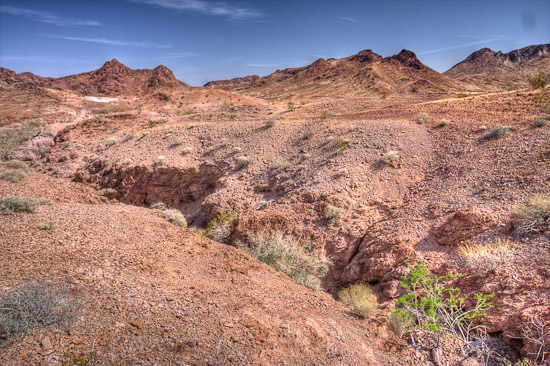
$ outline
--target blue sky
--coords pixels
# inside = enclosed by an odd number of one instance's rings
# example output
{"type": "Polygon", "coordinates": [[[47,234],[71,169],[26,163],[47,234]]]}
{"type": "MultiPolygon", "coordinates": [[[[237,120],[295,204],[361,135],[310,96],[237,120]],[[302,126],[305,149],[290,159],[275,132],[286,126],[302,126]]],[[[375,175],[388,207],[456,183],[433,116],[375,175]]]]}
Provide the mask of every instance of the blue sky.
{"type": "Polygon", "coordinates": [[[485,47],[505,52],[533,44],[550,43],[550,0],[492,1],[488,0],[378,1],[297,1],[266,1],[150,0],[74,0],[70,1],[34,0],[0,0],[0,65],[18,72],[29,71],[39,75],[56,77],[97,69],[106,61],[115,58],[132,68],[152,68],[162,63],[173,70],[177,78],[192,85],[201,85],[210,80],[224,79],[252,74],[266,75],[282,68],[303,66],[319,58],[345,57],[369,48],[383,56],[390,56],[405,48],[414,51],[423,63],[441,72],[446,70],[475,50],[485,47]]]}

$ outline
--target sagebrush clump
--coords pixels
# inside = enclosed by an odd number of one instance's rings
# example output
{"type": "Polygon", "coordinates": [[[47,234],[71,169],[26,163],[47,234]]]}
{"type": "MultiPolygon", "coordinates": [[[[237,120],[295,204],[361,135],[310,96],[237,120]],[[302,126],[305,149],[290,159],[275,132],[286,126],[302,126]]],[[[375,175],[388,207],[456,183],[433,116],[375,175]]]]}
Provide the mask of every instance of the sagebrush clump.
{"type": "Polygon", "coordinates": [[[532,124],[532,127],[535,128],[539,128],[544,127],[550,125],[550,121],[549,121],[545,119],[535,119],[532,124]]]}
{"type": "Polygon", "coordinates": [[[0,213],[4,215],[9,215],[15,212],[26,212],[31,213],[35,212],[38,207],[42,204],[40,200],[35,200],[31,198],[18,196],[8,196],[0,199],[0,213]]]}
{"type": "Polygon", "coordinates": [[[499,238],[493,241],[485,243],[467,242],[461,244],[458,248],[457,253],[462,260],[477,274],[484,274],[498,268],[505,260],[505,258],[511,254],[511,248],[508,240],[499,238]]]}
{"type": "Polygon", "coordinates": [[[295,244],[293,240],[289,238],[285,238],[281,232],[276,232],[270,235],[258,233],[248,233],[248,243],[237,242],[237,246],[259,260],[286,274],[296,282],[300,284],[316,290],[321,289],[321,281],[328,272],[329,268],[329,262],[326,258],[307,253],[300,247],[295,244]]]}
{"type": "Polygon", "coordinates": [[[508,126],[499,126],[491,129],[484,134],[482,138],[485,140],[490,140],[502,138],[506,136],[511,133],[511,128],[508,126]]]}
{"type": "Polygon", "coordinates": [[[376,298],[372,292],[372,290],[367,284],[354,284],[342,290],[338,293],[338,300],[347,305],[352,307],[355,314],[363,317],[367,317],[376,311],[378,307],[376,298]]]}
{"type": "Polygon", "coordinates": [[[61,283],[55,284],[43,281],[44,282],[29,282],[17,288],[0,292],[0,328],[4,334],[0,339],[0,346],[4,346],[8,344],[10,340],[23,336],[28,330],[40,326],[47,326],[51,325],[62,326],[66,326],[70,325],[76,316],[75,309],[77,301],[69,296],[67,287],[61,283]]]}
{"type": "Polygon", "coordinates": [[[421,124],[426,123],[430,121],[432,117],[426,112],[421,112],[417,114],[415,118],[415,122],[418,124],[421,124]]]}
{"type": "Polygon", "coordinates": [[[248,167],[250,164],[250,160],[248,157],[244,156],[238,156],[236,160],[237,166],[240,170],[241,169],[248,167]]]}
{"type": "Polygon", "coordinates": [[[527,202],[518,206],[513,210],[512,217],[512,224],[515,234],[519,236],[523,236],[528,234],[537,232],[550,225],[550,197],[537,196],[532,198],[527,202]]]}
{"type": "Polygon", "coordinates": [[[7,170],[0,172],[0,179],[12,182],[17,182],[25,180],[27,178],[27,174],[25,169],[7,169],[7,170]]]}
{"type": "Polygon", "coordinates": [[[187,227],[187,222],[185,217],[179,210],[175,209],[168,209],[163,211],[164,218],[169,222],[177,226],[185,228],[187,227]]]}
{"type": "Polygon", "coordinates": [[[233,221],[233,215],[230,213],[220,213],[210,221],[204,231],[204,235],[210,239],[221,243],[225,243],[231,234],[231,230],[233,221]]]}
{"type": "Polygon", "coordinates": [[[327,220],[332,221],[333,221],[340,218],[344,211],[344,209],[343,208],[331,205],[328,205],[325,209],[324,216],[327,220]]]}

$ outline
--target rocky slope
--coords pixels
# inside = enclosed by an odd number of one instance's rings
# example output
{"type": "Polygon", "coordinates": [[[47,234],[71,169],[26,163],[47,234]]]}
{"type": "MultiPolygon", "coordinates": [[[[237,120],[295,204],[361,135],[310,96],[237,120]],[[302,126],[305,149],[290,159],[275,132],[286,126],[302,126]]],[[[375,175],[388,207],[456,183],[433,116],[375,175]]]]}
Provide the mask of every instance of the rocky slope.
{"type": "Polygon", "coordinates": [[[384,58],[370,50],[364,50],[355,55],[340,59],[319,59],[310,65],[302,67],[279,70],[270,75],[264,77],[250,76],[229,80],[208,82],[205,86],[227,90],[264,98],[299,98],[336,96],[349,97],[378,93],[444,93],[462,90],[464,86],[433,70],[421,63],[413,52],[403,49],[399,54],[384,58]]]}
{"type": "Polygon", "coordinates": [[[496,52],[488,48],[481,49],[471,54],[464,60],[457,64],[447,71],[443,73],[457,81],[476,85],[485,90],[504,90],[508,88],[528,86],[527,77],[535,74],[540,70],[550,73],[550,44],[543,44],[541,45],[534,45],[504,53],[500,51],[496,52]]]}

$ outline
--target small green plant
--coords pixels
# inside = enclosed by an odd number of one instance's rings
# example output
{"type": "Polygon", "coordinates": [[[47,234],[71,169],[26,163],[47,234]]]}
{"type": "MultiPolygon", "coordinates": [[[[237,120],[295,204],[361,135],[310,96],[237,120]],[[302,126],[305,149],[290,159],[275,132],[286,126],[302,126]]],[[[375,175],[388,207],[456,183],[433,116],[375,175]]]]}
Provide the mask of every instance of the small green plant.
{"type": "Polygon", "coordinates": [[[177,226],[179,226],[185,228],[187,227],[187,223],[186,219],[182,213],[179,210],[175,209],[168,209],[163,211],[164,217],[167,221],[177,226]]]}
{"type": "Polygon", "coordinates": [[[461,93],[456,94],[456,97],[459,98],[465,98],[469,96],[469,94],[461,92],[461,93]]]}
{"type": "Polygon", "coordinates": [[[6,161],[2,163],[6,168],[15,169],[19,169],[28,170],[30,169],[28,165],[24,162],[20,160],[15,159],[13,160],[6,161]]]}
{"type": "Polygon", "coordinates": [[[34,213],[41,203],[39,200],[35,200],[31,198],[18,196],[8,196],[0,199],[0,213],[4,215],[9,215],[15,212],[23,212],[34,213]]]}
{"type": "Polygon", "coordinates": [[[386,99],[388,97],[390,93],[389,92],[385,92],[381,95],[381,99],[386,99]]]}
{"type": "Polygon", "coordinates": [[[490,130],[485,133],[482,137],[482,139],[487,140],[491,140],[498,139],[502,138],[506,136],[511,133],[511,128],[508,126],[500,126],[492,128],[490,130]]]}
{"type": "Polygon", "coordinates": [[[386,165],[393,165],[398,162],[399,162],[400,158],[400,155],[395,151],[391,150],[382,154],[381,158],[378,161],[379,164],[386,165]]]}
{"type": "Polygon", "coordinates": [[[324,215],[325,219],[330,220],[328,221],[333,221],[340,218],[344,211],[344,209],[343,208],[331,205],[329,205],[325,208],[324,215]]]}
{"type": "Polygon", "coordinates": [[[448,119],[441,119],[438,125],[439,127],[443,127],[447,126],[450,122],[448,119]]]}
{"type": "Polygon", "coordinates": [[[288,101],[287,107],[288,111],[294,111],[296,108],[295,104],[291,101],[289,103],[288,101]]]}
{"type": "Polygon", "coordinates": [[[208,224],[204,231],[204,235],[210,239],[221,243],[225,243],[231,234],[231,228],[233,221],[233,217],[231,213],[220,213],[212,219],[208,224]]]}
{"type": "Polygon", "coordinates": [[[535,196],[525,203],[514,208],[512,215],[512,224],[515,235],[522,236],[532,233],[538,232],[550,223],[550,198],[541,196],[535,196]]]}
{"type": "Polygon", "coordinates": [[[541,89],[545,87],[550,81],[550,75],[541,70],[536,75],[532,75],[527,78],[529,83],[533,88],[537,89],[541,89]]]}
{"type": "Polygon", "coordinates": [[[12,182],[17,182],[25,180],[27,178],[27,174],[25,169],[7,169],[7,170],[0,172],[0,179],[12,182]]]}
{"type": "Polygon", "coordinates": [[[44,230],[51,230],[55,224],[57,222],[53,220],[47,220],[39,224],[39,229],[44,230]]]}
{"type": "Polygon", "coordinates": [[[332,149],[334,155],[339,155],[345,150],[349,147],[350,143],[349,140],[345,139],[339,139],[335,141],[333,146],[332,149]]]}
{"type": "Polygon", "coordinates": [[[372,290],[367,284],[352,284],[338,293],[338,300],[345,304],[352,307],[355,314],[363,317],[367,317],[376,311],[378,309],[376,298],[372,292],[372,290]]]}
{"type": "Polygon", "coordinates": [[[64,357],[62,361],[61,366],[96,366],[100,365],[100,363],[95,352],[90,352],[88,353],[83,353],[78,355],[72,354],[68,354],[64,355],[64,357]]]}
{"type": "Polygon", "coordinates": [[[421,112],[417,114],[415,118],[415,122],[418,124],[423,124],[428,122],[433,118],[426,112],[421,112]]]}
{"type": "Polygon", "coordinates": [[[284,170],[288,169],[292,164],[289,161],[282,157],[277,157],[272,159],[272,167],[276,169],[280,169],[284,170]]]}
{"type": "Polygon", "coordinates": [[[235,120],[237,117],[237,115],[233,113],[231,114],[229,114],[228,117],[230,120],[235,120]]]}
{"type": "Polygon", "coordinates": [[[18,287],[7,291],[0,291],[0,324],[6,340],[4,342],[0,336],[0,346],[6,346],[12,339],[16,339],[24,335],[28,330],[36,327],[53,325],[66,327],[72,323],[76,314],[74,310],[77,304],[76,300],[71,298],[68,293],[67,287],[61,283],[55,284],[43,281],[44,282],[33,282],[25,283],[18,287]]]}
{"type": "Polygon", "coordinates": [[[397,311],[394,309],[388,312],[388,319],[390,328],[398,338],[402,338],[413,325],[412,320],[408,315],[402,311],[397,311]]]}
{"type": "Polygon", "coordinates": [[[328,116],[328,112],[327,111],[323,111],[320,116],[320,120],[323,121],[325,121],[326,120],[328,116]]]}
{"type": "Polygon", "coordinates": [[[260,234],[256,233],[248,233],[248,243],[237,242],[237,247],[245,251],[257,259],[265,263],[286,274],[296,282],[307,287],[317,290],[321,289],[321,281],[328,272],[329,268],[329,261],[325,258],[306,253],[303,248],[296,245],[292,239],[286,238],[280,232],[276,232],[271,235],[260,234]]]}
{"type": "Polygon", "coordinates": [[[532,127],[535,128],[541,128],[550,125],[550,121],[549,121],[545,119],[535,119],[532,124],[532,127]]]}
{"type": "Polygon", "coordinates": [[[490,294],[476,293],[473,298],[473,304],[469,309],[465,308],[469,298],[461,293],[460,289],[451,286],[452,281],[464,276],[452,273],[442,276],[432,275],[423,262],[421,262],[413,267],[406,261],[410,274],[401,278],[400,285],[406,293],[398,298],[396,311],[402,316],[410,319],[416,329],[431,335],[439,347],[441,335],[448,334],[460,341],[463,347],[472,347],[471,342],[476,336],[476,332],[480,327],[473,324],[472,320],[486,315],[487,310],[492,307],[490,299],[494,297],[494,293],[490,294]]]}
{"type": "Polygon", "coordinates": [[[45,153],[49,151],[50,150],[52,146],[48,145],[42,145],[34,149],[33,150],[34,153],[41,158],[45,155],[45,153]]]}
{"type": "Polygon", "coordinates": [[[148,127],[151,128],[161,124],[163,124],[167,122],[166,120],[149,120],[148,123],[148,127]]]}
{"type": "Polygon", "coordinates": [[[248,157],[244,156],[238,156],[236,160],[237,166],[239,169],[243,169],[249,166],[250,164],[250,160],[248,157]]]}

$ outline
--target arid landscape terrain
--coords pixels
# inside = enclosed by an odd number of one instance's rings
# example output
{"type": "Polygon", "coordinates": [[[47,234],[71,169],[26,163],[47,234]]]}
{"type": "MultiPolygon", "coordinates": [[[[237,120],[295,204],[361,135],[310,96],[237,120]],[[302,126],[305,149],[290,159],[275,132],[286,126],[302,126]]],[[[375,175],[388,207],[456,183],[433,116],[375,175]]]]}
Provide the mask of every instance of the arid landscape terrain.
{"type": "Polygon", "coordinates": [[[269,75],[212,81],[199,88],[178,80],[167,67],[133,70],[113,58],[97,70],[56,79],[0,68],[0,357],[2,365],[550,365],[550,86],[550,44],[530,46],[506,53],[481,48],[444,73],[432,70],[407,49],[385,58],[368,49],[341,59],[320,59],[304,67],[279,70],[269,75]],[[409,321],[423,315],[401,302],[408,289],[399,284],[422,263],[435,275],[461,274],[449,283],[467,297],[459,307],[468,310],[481,306],[476,293],[489,295],[491,305],[474,318],[461,320],[484,330],[464,343],[440,329],[419,328],[409,321]],[[362,301],[345,300],[353,289],[367,289],[362,301]],[[394,309],[409,310],[407,320],[394,309]]]}

